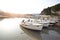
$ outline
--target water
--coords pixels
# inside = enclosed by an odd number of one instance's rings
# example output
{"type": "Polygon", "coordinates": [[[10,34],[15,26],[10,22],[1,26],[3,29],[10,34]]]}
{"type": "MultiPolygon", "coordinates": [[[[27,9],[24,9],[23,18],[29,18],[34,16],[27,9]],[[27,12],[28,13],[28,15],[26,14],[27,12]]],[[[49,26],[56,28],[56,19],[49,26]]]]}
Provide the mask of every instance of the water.
{"type": "MultiPolygon", "coordinates": [[[[7,18],[0,21],[0,40],[60,40],[60,30],[58,30],[58,31],[53,28],[54,29],[50,29],[46,28],[41,31],[35,31],[24,28],[20,26],[21,21],[25,18],[7,18]]],[[[57,27],[57,29],[58,29],[58,28],[57,27]]],[[[60,29],[60,28],[59,27],[59,29],[60,29]]]]}

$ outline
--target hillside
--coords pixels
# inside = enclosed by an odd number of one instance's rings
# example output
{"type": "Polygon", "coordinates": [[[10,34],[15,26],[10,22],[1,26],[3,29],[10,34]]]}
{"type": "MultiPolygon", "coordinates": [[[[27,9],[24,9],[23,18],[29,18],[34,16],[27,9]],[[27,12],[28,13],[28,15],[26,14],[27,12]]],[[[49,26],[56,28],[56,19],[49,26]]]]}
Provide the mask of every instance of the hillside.
{"type": "Polygon", "coordinates": [[[43,15],[43,14],[46,15],[51,15],[60,16],[60,4],[58,4],[54,5],[54,6],[43,9],[44,10],[40,13],[43,15]]]}
{"type": "Polygon", "coordinates": [[[32,16],[32,14],[15,14],[2,11],[0,11],[0,18],[15,18],[15,17],[19,18],[23,18],[27,16],[32,16]]]}

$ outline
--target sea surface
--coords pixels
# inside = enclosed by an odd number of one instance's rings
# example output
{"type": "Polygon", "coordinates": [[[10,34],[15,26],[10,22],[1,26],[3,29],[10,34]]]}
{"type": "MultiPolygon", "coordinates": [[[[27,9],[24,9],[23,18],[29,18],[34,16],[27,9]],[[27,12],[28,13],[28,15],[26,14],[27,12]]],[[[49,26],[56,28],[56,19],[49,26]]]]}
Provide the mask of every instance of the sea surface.
{"type": "Polygon", "coordinates": [[[24,28],[20,26],[22,20],[26,18],[4,18],[6,19],[1,19],[0,22],[0,40],[60,40],[60,27],[58,28],[59,27],[54,28],[56,27],[50,27],[49,25],[49,28],[44,28],[40,31],[32,30],[24,28]]]}

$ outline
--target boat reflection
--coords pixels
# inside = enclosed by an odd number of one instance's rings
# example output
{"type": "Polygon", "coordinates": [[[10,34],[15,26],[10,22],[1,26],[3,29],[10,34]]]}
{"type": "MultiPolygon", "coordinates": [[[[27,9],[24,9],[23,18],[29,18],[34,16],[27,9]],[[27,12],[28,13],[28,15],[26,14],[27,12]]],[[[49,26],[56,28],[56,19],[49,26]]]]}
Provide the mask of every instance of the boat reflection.
{"type": "Polygon", "coordinates": [[[25,33],[30,36],[33,40],[60,40],[60,29],[59,31],[60,28],[56,28],[58,27],[54,28],[54,27],[45,28],[44,27],[42,31],[36,31],[24,28],[25,27],[21,27],[21,28],[24,32],[25,33]]]}
{"type": "Polygon", "coordinates": [[[27,29],[23,27],[20,27],[24,32],[25,33],[29,36],[34,40],[41,40],[40,31],[36,31],[35,29],[35,31],[33,30],[27,29]]]}

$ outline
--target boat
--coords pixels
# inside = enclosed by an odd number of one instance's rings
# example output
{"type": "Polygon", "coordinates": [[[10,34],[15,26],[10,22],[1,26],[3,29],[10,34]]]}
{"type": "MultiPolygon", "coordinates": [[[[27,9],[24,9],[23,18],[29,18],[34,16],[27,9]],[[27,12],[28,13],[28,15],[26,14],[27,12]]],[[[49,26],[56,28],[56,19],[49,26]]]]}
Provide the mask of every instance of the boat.
{"type": "Polygon", "coordinates": [[[34,19],[30,19],[26,21],[24,20],[22,21],[20,25],[21,26],[28,29],[37,30],[42,30],[43,26],[44,25],[37,22],[36,23],[34,19]]]}

